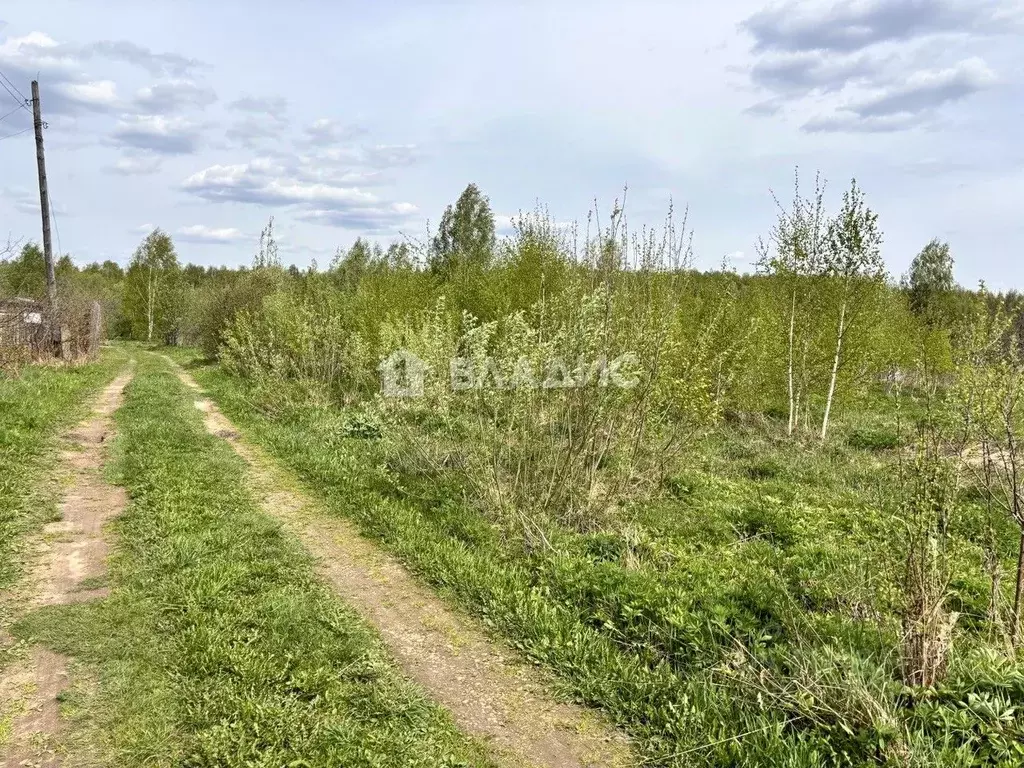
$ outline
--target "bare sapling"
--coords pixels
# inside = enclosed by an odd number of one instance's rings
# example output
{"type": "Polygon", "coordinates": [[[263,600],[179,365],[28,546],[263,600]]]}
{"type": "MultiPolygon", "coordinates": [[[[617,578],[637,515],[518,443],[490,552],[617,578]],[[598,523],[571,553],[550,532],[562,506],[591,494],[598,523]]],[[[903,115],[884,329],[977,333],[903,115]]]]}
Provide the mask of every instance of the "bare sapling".
{"type": "Polygon", "coordinates": [[[825,253],[824,275],[832,284],[837,285],[839,296],[839,313],[834,351],[819,439],[824,441],[827,436],[839,375],[847,353],[847,340],[852,327],[861,321],[870,309],[886,274],[880,251],[882,235],[878,227],[877,214],[866,206],[863,194],[854,180],[844,196],[840,213],[828,226],[828,247],[825,253]]]}
{"type": "Polygon", "coordinates": [[[759,270],[773,276],[782,294],[787,313],[786,376],[788,403],[787,434],[791,436],[799,427],[801,406],[807,403],[808,366],[811,359],[809,355],[813,325],[816,284],[815,278],[821,271],[828,242],[828,221],[824,205],[825,182],[816,175],[814,190],[810,197],[801,196],[798,170],[794,178],[794,197],[788,209],[772,194],[778,210],[778,220],[769,233],[768,240],[760,240],[757,245],[759,270]]]}
{"type": "Polygon", "coordinates": [[[955,506],[959,477],[957,464],[949,455],[944,437],[934,424],[924,424],[920,428],[910,465],[901,467],[902,511],[907,537],[907,548],[904,576],[903,653],[903,675],[905,684],[930,688],[945,676],[954,628],[960,615],[947,607],[951,579],[948,552],[950,518],[955,506]]]}

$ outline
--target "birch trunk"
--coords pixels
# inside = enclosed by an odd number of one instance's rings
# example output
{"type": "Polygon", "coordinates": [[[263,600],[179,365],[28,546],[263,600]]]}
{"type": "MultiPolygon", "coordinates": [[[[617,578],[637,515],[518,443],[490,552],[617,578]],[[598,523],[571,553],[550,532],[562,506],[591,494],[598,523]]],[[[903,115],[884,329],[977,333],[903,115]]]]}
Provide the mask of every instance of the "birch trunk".
{"type": "Polygon", "coordinates": [[[845,323],[847,307],[847,301],[844,299],[841,309],[837,339],[837,344],[832,369],[820,436],[821,441],[825,441],[829,424],[831,408],[833,401],[841,357],[843,340],[845,333],[845,323]]]}
{"type": "Polygon", "coordinates": [[[153,277],[153,269],[150,264],[147,289],[147,341],[151,343],[153,334],[154,322],[154,300],[153,277]]]}
{"type": "Polygon", "coordinates": [[[795,326],[796,292],[794,287],[792,299],[788,343],[788,384],[789,406],[789,416],[787,433],[790,437],[794,432],[796,417],[796,405],[794,389],[794,332],[795,326]]]}
{"type": "Polygon", "coordinates": [[[1011,396],[1008,404],[1004,406],[1003,419],[1007,440],[1007,457],[1003,460],[1009,462],[1012,499],[1011,514],[1021,528],[1018,553],[1011,633],[1011,646],[1016,650],[1020,645],[1021,639],[1022,601],[1024,597],[1024,514],[1021,507],[1021,498],[1018,447],[1014,430],[1014,407],[1016,403],[1016,396],[1011,396]]]}

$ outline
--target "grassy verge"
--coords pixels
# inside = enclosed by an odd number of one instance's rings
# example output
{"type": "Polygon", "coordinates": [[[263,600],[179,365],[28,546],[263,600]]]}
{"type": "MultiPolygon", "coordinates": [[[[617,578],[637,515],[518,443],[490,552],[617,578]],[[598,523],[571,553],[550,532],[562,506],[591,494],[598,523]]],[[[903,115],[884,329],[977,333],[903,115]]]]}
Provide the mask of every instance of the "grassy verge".
{"type": "Polygon", "coordinates": [[[53,466],[58,432],[85,416],[88,399],[112,379],[125,362],[126,355],[120,349],[106,349],[98,362],[74,367],[28,366],[14,379],[0,374],[0,590],[9,587],[18,574],[17,542],[23,534],[54,518],[56,507],[53,466]]]}
{"type": "MultiPolygon", "coordinates": [[[[693,458],[691,470],[675,479],[666,500],[638,511],[624,528],[583,535],[556,529],[547,531],[552,551],[531,551],[504,536],[463,501],[460,488],[402,470],[362,437],[351,412],[309,406],[267,419],[250,399],[244,384],[180,351],[175,353],[245,432],[293,470],[334,512],[349,517],[450,599],[473,612],[516,647],[559,673],[569,695],[604,709],[635,736],[651,764],[756,766],[885,765],[1010,765],[1023,757],[1021,724],[1009,714],[1024,702],[1024,671],[987,655],[983,640],[970,637],[946,683],[915,704],[912,692],[902,689],[892,650],[900,628],[886,570],[894,564],[891,523],[877,510],[878,479],[890,471],[883,458],[859,447],[814,453],[762,442],[756,434],[732,433],[693,458]]],[[[964,609],[975,613],[983,605],[976,578],[954,585],[964,609]]],[[[977,544],[966,537],[956,544],[965,560],[978,557],[977,544]]]]}
{"type": "Polygon", "coordinates": [[[191,397],[162,362],[146,354],[117,416],[116,475],[130,493],[130,505],[115,526],[119,550],[111,565],[112,595],[101,602],[39,611],[20,623],[18,631],[98,669],[98,690],[77,703],[83,725],[91,724],[119,765],[256,766],[445,766],[485,764],[478,747],[460,735],[445,716],[399,676],[376,637],[315,579],[309,556],[262,513],[246,487],[244,466],[226,443],[205,433],[191,397]]]}

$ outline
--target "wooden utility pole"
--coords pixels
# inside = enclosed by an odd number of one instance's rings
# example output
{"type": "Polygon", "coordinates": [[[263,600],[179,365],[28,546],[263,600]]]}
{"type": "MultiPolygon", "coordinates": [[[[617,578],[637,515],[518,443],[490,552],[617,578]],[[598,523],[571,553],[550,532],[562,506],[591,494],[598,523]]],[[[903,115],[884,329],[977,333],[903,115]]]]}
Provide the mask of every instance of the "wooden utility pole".
{"type": "Polygon", "coordinates": [[[35,137],[42,223],[43,245],[46,275],[46,285],[52,337],[58,351],[61,350],[60,327],[57,309],[57,295],[54,263],[51,243],[50,210],[45,163],[43,136],[43,126],[38,81],[34,80],[31,83],[33,118],[35,137]]]}

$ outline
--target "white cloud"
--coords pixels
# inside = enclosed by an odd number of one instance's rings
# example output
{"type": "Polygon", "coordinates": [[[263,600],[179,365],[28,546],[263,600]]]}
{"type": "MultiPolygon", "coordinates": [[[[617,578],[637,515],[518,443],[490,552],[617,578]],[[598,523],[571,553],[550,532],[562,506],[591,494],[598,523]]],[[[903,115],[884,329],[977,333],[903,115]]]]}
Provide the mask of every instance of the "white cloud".
{"type": "Polygon", "coordinates": [[[19,37],[9,37],[0,44],[0,68],[22,94],[28,95],[30,81],[37,78],[41,83],[41,98],[46,115],[72,114],[85,110],[108,109],[116,99],[116,87],[112,81],[91,79],[82,69],[81,62],[54,39],[42,32],[33,32],[19,37]]]}
{"type": "Polygon", "coordinates": [[[309,144],[315,146],[327,146],[350,141],[366,133],[364,128],[355,124],[343,123],[337,120],[328,118],[319,118],[306,128],[306,139],[309,144]]]}
{"type": "MultiPolygon", "coordinates": [[[[856,174],[881,217],[894,273],[934,235],[950,239],[965,283],[984,276],[1020,286],[1024,268],[1014,255],[1020,224],[985,180],[1006,177],[1000,193],[1019,190],[1023,157],[1015,131],[1024,85],[1024,53],[1010,23],[991,21],[1002,0],[802,0],[752,28],[737,26],[773,0],[702,4],[636,0],[626,13],[612,5],[569,0],[549,6],[462,3],[406,7],[401,15],[317,4],[299,40],[290,22],[295,10],[277,4],[234,18],[236,29],[212,45],[206,32],[224,22],[218,5],[148,1],[145,14],[121,14],[119,34],[151,46],[60,37],[95,29],[95,9],[76,3],[62,5],[59,26],[34,28],[32,0],[5,0],[0,13],[12,23],[0,33],[0,69],[24,91],[38,73],[42,88],[54,194],[77,214],[72,231],[61,233],[81,252],[130,254],[138,241],[130,222],[155,221],[172,230],[198,223],[256,234],[272,211],[308,247],[327,251],[368,231],[420,233],[471,180],[481,185],[496,210],[509,214],[539,198],[568,217],[584,217],[595,195],[602,210],[628,181],[630,226],[659,225],[668,197],[690,206],[700,264],[715,267],[723,254],[749,247],[772,223],[770,189],[787,188],[795,164],[808,175],[819,169],[837,185],[856,174]],[[976,57],[999,81],[963,77],[960,87],[984,86],[958,100],[918,73],[943,73],[976,57]],[[179,101],[165,109],[154,86],[183,80],[217,91],[223,102],[201,109],[179,101]],[[196,130],[177,145],[152,125],[117,124],[126,115],[188,118],[196,130]],[[181,181],[206,169],[242,165],[246,171],[184,190],[181,181]],[[941,99],[936,107],[906,113],[911,85],[941,99]],[[954,25],[942,7],[964,7],[975,21],[954,25]],[[372,71],[373,78],[338,77],[353,71],[372,71]],[[350,34],[337,46],[336,30],[342,23],[350,34]],[[146,152],[156,133],[164,152],[146,152]],[[907,170],[932,157],[927,173],[907,170]],[[697,72],[699,77],[666,77],[665,72],[697,72]],[[214,66],[205,68],[190,56],[201,53],[214,66]],[[89,84],[115,82],[114,92],[89,84]],[[609,34],[619,55],[608,56],[609,34]]],[[[34,186],[30,134],[0,142],[0,184],[34,186]]],[[[15,238],[36,236],[39,216],[0,198],[0,219],[15,238]]],[[[238,248],[195,247],[196,258],[248,261],[238,248]]],[[[31,125],[21,109],[0,126],[0,136],[31,125]]]]}
{"type": "Polygon", "coordinates": [[[804,130],[811,132],[855,131],[860,132],[892,132],[917,126],[929,120],[939,108],[948,103],[959,101],[991,86],[997,82],[996,74],[979,58],[971,58],[943,70],[926,70],[913,73],[907,79],[844,104],[833,114],[816,117],[804,124],[804,130]]]}
{"type": "Polygon", "coordinates": [[[96,57],[127,63],[145,70],[153,75],[180,77],[187,76],[198,70],[208,67],[205,63],[173,52],[155,53],[146,47],[127,41],[102,40],[83,46],[65,46],[65,49],[84,59],[96,57]]]}
{"type": "Polygon", "coordinates": [[[91,105],[101,108],[113,107],[117,102],[116,84],[109,80],[81,83],[70,83],[59,86],[61,91],[72,100],[84,105],[91,105]]]}
{"type": "Polygon", "coordinates": [[[788,96],[800,96],[814,91],[829,92],[841,90],[849,84],[874,80],[882,76],[884,70],[894,64],[891,56],[879,56],[862,53],[849,56],[817,50],[765,55],[754,64],[750,73],[753,83],[768,90],[788,96]]]}
{"type": "Polygon", "coordinates": [[[34,64],[51,68],[55,66],[71,66],[75,61],[70,57],[60,55],[60,47],[56,40],[43,32],[31,32],[23,36],[6,38],[0,46],[0,57],[8,63],[21,64],[34,64]]]}
{"type": "Polygon", "coordinates": [[[170,118],[162,115],[126,115],[120,120],[113,133],[115,140],[122,145],[166,155],[190,154],[196,151],[200,142],[200,126],[186,119],[179,117],[170,118]]]}
{"type": "Polygon", "coordinates": [[[158,156],[151,154],[134,154],[121,157],[111,166],[107,167],[108,172],[126,176],[137,175],[150,175],[159,171],[161,167],[161,162],[158,156]]]}
{"type": "Polygon", "coordinates": [[[223,228],[210,227],[198,224],[177,229],[175,237],[187,242],[213,244],[227,244],[237,242],[244,239],[242,232],[236,228],[227,227],[223,228]]]}
{"type": "Polygon", "coordinates": [[[996,75],[981,55],[988,39],[1020,28],[1021,14],[1009,1],[979,3],[962,0],[835,0],[828,2],[774,5],[749,17],[741,26],[753,39],[754,61],[749,71],[752,85],[772,95],[748,108],[748,114],[771,116],[778,114],[787,102],[796,107],[813,103],[815,115],[804,123],[804,131],[894,132],[923,125],[939,106],[960,100],[996,84],[996,75]],[[966,49],[979,53],[967,59],[948,61],[956,52],[966,49]],[[960,39],[956,46],[942,40],[951,36],[960,39]]]}
{"type": "Polygon", "coordinates": [[[269,204],[318,203],[322,204],[331,203],[345,205],[372,204],[378,201],[374,195],[354,187],[344,187],[321,183],[307,183],[283,176],[274,176],[286,170],[271,159],[260,159],[247,164],[211,166],[187,178],[183,184],[183,188],[210,199],[230,199],[246,202],[257,202],[269,204]]]}
{"type": "Polygon", "coordinates": [[[139,111],[146,114],[166,114],[193,109],[201,110],[217,101],[217,96],[212,88],[200,85],[191,80],[172,79],[141,88],[136,94],[134,102],[139,111]]]}
{"type": "Polygon", "coordinates": [[[979,33],[995,33],[1007,31],[1007,24],[1020,20],[1020,9],[1009,3],[991,2],[986,3],[975,0],[842,0],[828,3],[790,2],[772,5],[754,14],[743,22],[742,27],[755,38],[755,50],[851,52],[882,43],[904,41],[929,35],[979,33]]]}
{"type": "MultiPolygon", "coordinates": [[[[71,115],[86,111],[108,111],[125,105],[119,105],[116,86],[113,80],[95,78],[86,71],[86,63],[96,61],[100,63],[125,62],[154,74],[181,76],[201,66],[199,62],[171,53],[157,54],[135,44],[124,41],[101,41],[84,45],[59,42],[45,32],[33,31],[23,35],[9,37],[0,42],[0,67],[19,89],[27,93],[30,80],[37,79],[41,82],[43,106],[48,115],[71,115]]],[[[164,86],[158,85],[140,93],[140,98],[154,106],[157,98],[168,98],[164,86]]]]}
{"type": "Polygon", "coordinates": [[[390,231],[415,213],[417,209],[412,203],[388,201],[358,186],[307,180],[300,163],[290,159],[265,157],[241,164],[211,166],[187,177],[182,184],[183,189],[201,198],[212,201],[227,201],[265,206],[294,207],[301,220],[348,228],[362,228],[374,232],[390,231]]]}
{"type": "Polygon", "coordinates": [[[950,101],[956,101],[995,84],[997,77],[982,59],[976,57],[960,62],[952,67],[941,70],[929,70],[914,72],[903,82],[895,85],[851,106],[851,110],[862,116],[869,117],[897,114],[911,114],[931,109],[950,101]]]}

